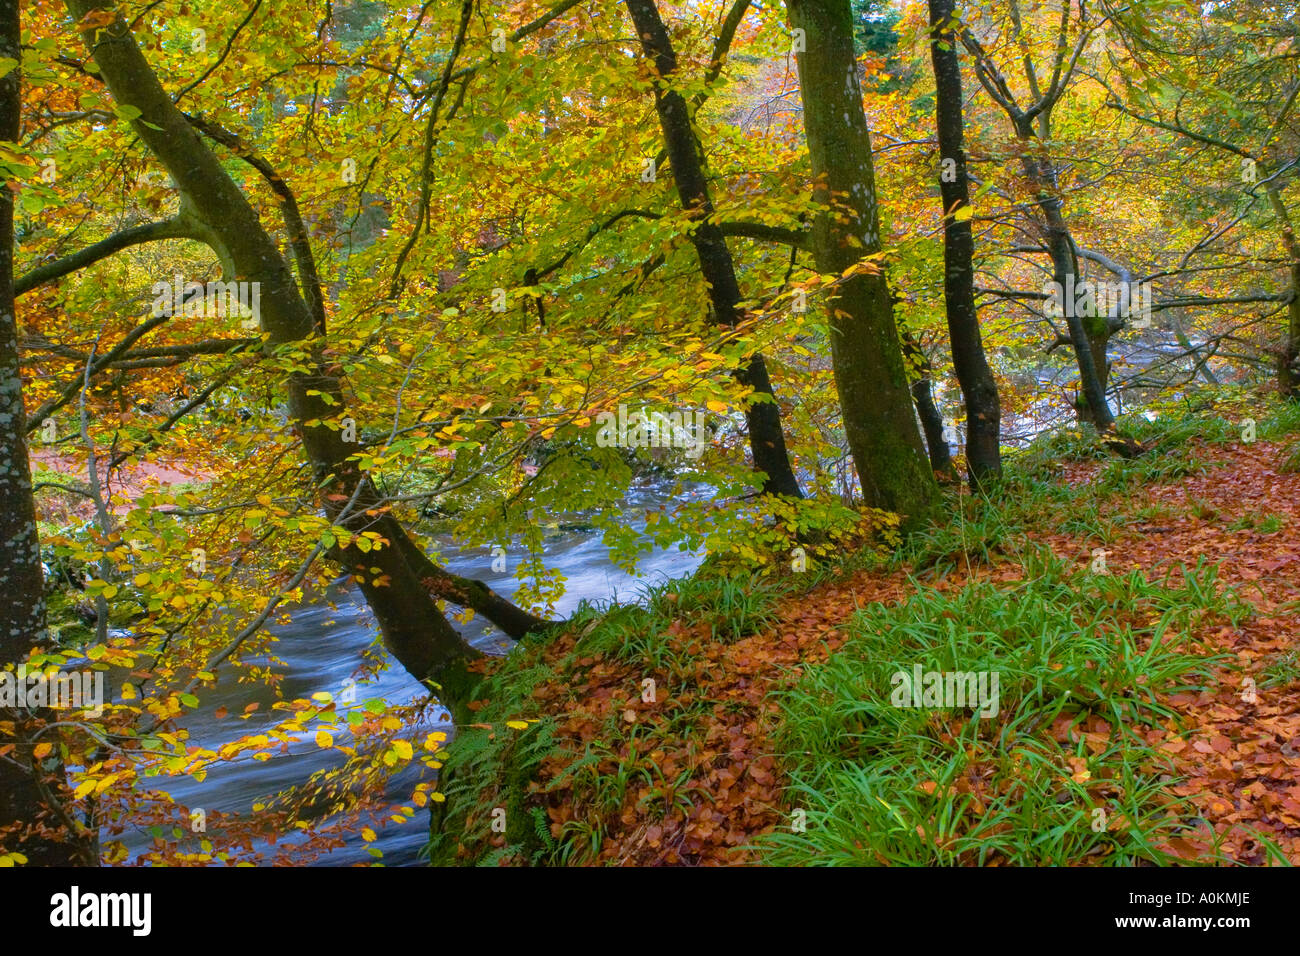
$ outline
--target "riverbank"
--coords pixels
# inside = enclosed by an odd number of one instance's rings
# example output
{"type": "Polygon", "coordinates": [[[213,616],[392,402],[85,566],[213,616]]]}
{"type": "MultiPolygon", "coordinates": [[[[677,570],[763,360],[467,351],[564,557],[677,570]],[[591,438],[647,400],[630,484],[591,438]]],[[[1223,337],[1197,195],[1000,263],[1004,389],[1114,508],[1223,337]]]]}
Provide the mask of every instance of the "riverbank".
{"type": "Polygon", "coordinates": [[[1057,434],[1014,459],[994,500],[953,499],[954,520],[887,557],[868,549],[829,568],[741,579],[700,576],[655,591],[647,605],[578,615],[562,637],[521,647],[504,662],[486,662],[477,725],[460,731],[448,761],[446,820],[433,845],[434,860],[507,864],[665,864],[784,863],[1001,864],[1264,863],[1300,860],[1300,661],[1294,622],[1300,601],[1300,479],[1293,460],[1300,415],[1293,407],[1260,419],[1255,442],[1243,442],[1243,409],[1223,407],[1128,424],[1152,449],[1136,462],[1114,460],[1085,435],[1057,434]],[[895,693],[916,667],[927,674],[999,675],[994,707],[950,706],[895,693]]]}

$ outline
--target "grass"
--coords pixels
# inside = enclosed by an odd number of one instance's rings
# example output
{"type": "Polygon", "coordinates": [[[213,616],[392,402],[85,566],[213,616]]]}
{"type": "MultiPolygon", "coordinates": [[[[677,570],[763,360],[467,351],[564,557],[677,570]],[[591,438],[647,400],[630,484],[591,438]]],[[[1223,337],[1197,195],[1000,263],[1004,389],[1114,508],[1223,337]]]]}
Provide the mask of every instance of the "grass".
{"type": "Polygon", "coordinates": [[[1273,688],[1286,688],[1300,682],[1300,650],[1293,649],[1275,655],[1263,669],[1261,673],[1262,679],[1260,683],[1262,687],[1273,688]]]}
{"type": "MultiPolygon", "coordinates": [[[[1158,524],[1178,516],[1168,505],[1133,506],[1138,488],[1203,472],[1207,466],[1197,444],[1240,441],[1239,419],[1191,414],[1123,422],[1120,429],[1144,442],[1149,452],[1133,461],[1109,458],[1090,428],[1059,431],[1008,460],[1004,478],[986,497],[961,501],[949,523],[912,538],[894,562],[917,573],[916,594],[899,607],[871,606],[851,619],[849,643],[784,696],[779,754],[788,773],[790,825],[755,842],[763,862],[779,865],[889,864],[894,865],[1060,865],[1188,862],[1168,855],[1168,840],[1193,832],[1207,838],[1185,799],[1171,795],[1168,761],[1137,732],[1172,726],[1175,715],[1163,701],[1180,690],[1205,686],[1227,655],[1210,655],[1185,636],[1210,620],[1238,625],[1253,608],[1217,582],[1216,568],[1202,561],[1159,580],[1078,572],[1027,542],[1031,528],[1048,527],[1103,544],[1125,524],[1158,524]],[[918,664],[930,672],[998,672],[999,714],[976,718],[975,709],[893,707],[891,677],[918,664]],[[961,571],[977,570],[996,562],[1021,567],[1014,585],[970,577],[954,590],[927,585],[961,571]],[[1065,462],[1103,461],[1096,480],[1071,488],[1058,481],[1065,462]]],[[[1300,407],[1279,407],[1258,425],[1260,439],[1277,440],[1300,431],[1300,407]]],[[[1263,672],[1268,685],[1300,681],[1296,655],[1284,653],[1263,672]]],[[[1281,517],[1265,514],[1240,519],[1240,526],[1270,534],[1283,526],[1281,517]]],[[[1214,849],[1201,862],[1227,862],[1214,849]]],[[[1206,502],[1191,502],[1191,510],[1214,511],[1206,502]]]]}
{"type": "Polygon", "coordinates": [[[1159,844],[1190,829],[1178,800],[1169,796],[1163,759],[1135,732],[1162,725],[1174,713],[1161,701],[1179,690],[1204,686],[1219,658],[1190,643],[1185,634],[1204,617],[1239,618],[1248,608],[1215,584],[1213,568],[1203,565],[1162,581],[1072,573],[1065,563],[1045,553],[1027,554],[1018,583],[1001,585],[975,578],[950,593],[918,584],[916,595],[899,607],[872,606],[857,613],[849,624],[850,641],[784,698],[780,752],[791,779],[790,809],[803,809],[806,830],[779,832],[757,841],[764,862],[780,865],[890,864],[937,865],[1006,863],[1020,865],[1168,862],[1159,844]],[[893,706],[891,676],[910,672],[916,663],[926,671],[999,673],[998,716],[976,718],[973,708],[953,710],[893,706]],[[1094,732],[1075,744],[1056,741],[1064,726],[1094,732]],[[1110,824],[1098,830],[1094,810],[1103,810],[1110,824]]]}
{"type": "MultiPolygon", "coordinates": [[[[1169,840],[1208,832],[1173,786],[1166,754],[1145,737],[1185,733],[1166,701],[1180,690],[1205,687],[1228,661],[1187,636],[1208,622],[1241,623],[1253,608],[1219,583],[1212,564],[1176,568],[1160,579],[1080,572],[1031,542],[1031,531],[1047,528],[1102,546],[1128,527],[1159,527],[1186,512],[1141,501],[1140,488],[1206,471],[1205,445],[1240,441],[1240,422],[1252,405],[1241,397],[1224,400],[1222,416],[1166,408],[1154,423],[1138,416],[1120,425],[1150,449],[1136,460],[1115,459],[1088,427],[1059,431],[1006,458],[1005,476],[982,496],[953,496],[950,521],[913,536],[890,557],[864,547],[803,575],[728,574],[709,570],[647,591],[640,605],[585,605],[571,618],[565,637],[524,642],[481,686],[479,724],[459,731],[443,773],[444,803],[428,851],[436,862],[566,865],[591,863],[626,832],[629,801],[639,793],[633,817],[652,821],[710,800],[685,771],[666,772],[655,753],[696,747],[710,714],[727,705],[707,697],[708,648],[765,632],[791,596],[864,569],[909,573],[916,592],[899,606],[870,605],[848,619],[846,645],[783,692],[774,747],[787,778],[785,827],[752,842],[758,861],[775,864],[1040,865],[1170,863],[1169,840]],[[977,719],[973,708],[893,707],[891,679],[919,664],[927,671],[999,674],[998,713],[977,719]],[[615,707],[579,741],[563,725],[598,690],[635,688],[648,676],[670,697],[656,723],[625,722],[615,707]],[[1097,479],[1072,487],[1059,480],[1067,464],[1100,461],[1097,479]],[[561,796],[571,812],[554,831],[544,808],[561,796]],[[533,721],[521,732],[506,725],[521,718],[533,721]],[[998,580],[972,573],[996,567],[998,580]]],[[[1300,407],[1288,406],[1257,417],[1259,439],[1276,441],[1300,432],[1300,407]]],[[[1293,653],[1271,662],[1262,684],[1300,681],[1300,668],[1293,653]]],[[[1272,534],[1283,526],[1277,515],[1239,517],[1240,529],[1272,534]]],[[[1213,846],[1200,862],[1221,861],[1213,846]]]]}
{"type": "Polygon", "coordinates": [[[1280,530],[1285,524],[1285,517],[1276,514],[1268,513],[1263,515],[1252,512],[1244,515],[1227,525],[1227,530],[1232,531],[1252,530],[1262,534],[1272,534],[1280,530]]]}
{"type": "MultiPolygon", "coordinates": [[[[810,574],[806,580],[754,573],[739,579],[704,573],[648,589],[641,604],[583,604],[569,620],[572,649],[557,655],[548,639],[525,640],[513,653],[507,665],[485,680],[475,695],[487,702],[477,713],[476,725],[458,731],[441,775],[445,806],[426,852],[434,862],[517,863],[560,865],[590,862],[601,853],[608,821],[619,813],[631,793],[646,789],[637,809],[653,819],[688,807],[702,796],[688,785],[689,770],[666,776],[655,761],[643,759],[664,742],[690,738],[715,702],[691,692],[698,683],[701,641],[730,643],[771,626],[782,598],[823,579],[810,574]],[[663,717],[658,724],[627,724],[617,708],[608,715],[595,738],[580,746],[570,737],[560,737],[557,717],[540,709],[532,697],[543,684],[555,688],[585,684],[596,665],[625,674],[624,685],[644,688],[647,676],[666,697],[663,717]],[[563,790],[580,809],[554,837],[541,804],[549,793],[563,790]],[[560,767],[540,788],[537,782],[547,761],[560,767]],[[509,728],[508,722],[536,716],[525,732],[509,728]]],[[[581,704],[576,696],[558,705],[561,711],[581,704]]]]}

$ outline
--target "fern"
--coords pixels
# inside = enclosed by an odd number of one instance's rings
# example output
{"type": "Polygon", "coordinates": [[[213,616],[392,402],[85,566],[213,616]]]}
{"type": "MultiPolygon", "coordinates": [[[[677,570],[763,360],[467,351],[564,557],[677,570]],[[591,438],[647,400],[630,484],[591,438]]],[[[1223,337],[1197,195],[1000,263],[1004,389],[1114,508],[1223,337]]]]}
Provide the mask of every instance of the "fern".
{"type": "Polygon", "coordinates": [[[532,807],[529,811],[533,821],[534,829],[542,848],[535,853],[532,860],[533,864],[556,853],[558,845],[551,834],[549,820],[544,809],[537,807],[532,807]]]}
{"type": "Polygon", "coordinates": [[[492,867],[499,866],[502,860],[516,854],[520,851],[520,847],[516,845],[509,845],[495,849],[481,858],[476,865],[480,867],[492,867]]]}

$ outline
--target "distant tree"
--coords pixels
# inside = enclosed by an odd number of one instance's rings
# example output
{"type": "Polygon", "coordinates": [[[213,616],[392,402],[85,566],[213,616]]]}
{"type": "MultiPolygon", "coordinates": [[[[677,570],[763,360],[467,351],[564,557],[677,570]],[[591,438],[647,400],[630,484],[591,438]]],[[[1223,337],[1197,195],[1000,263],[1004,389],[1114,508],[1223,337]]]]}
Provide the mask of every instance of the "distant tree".
{"type": "Polygon", "coordinates": [[[852,8],[855,40],[858,48],[861,52],[884,56],[892,56],[897,48],[899,37],[894,30],[901,16],[888,0],[852,0],[852,8]]]}

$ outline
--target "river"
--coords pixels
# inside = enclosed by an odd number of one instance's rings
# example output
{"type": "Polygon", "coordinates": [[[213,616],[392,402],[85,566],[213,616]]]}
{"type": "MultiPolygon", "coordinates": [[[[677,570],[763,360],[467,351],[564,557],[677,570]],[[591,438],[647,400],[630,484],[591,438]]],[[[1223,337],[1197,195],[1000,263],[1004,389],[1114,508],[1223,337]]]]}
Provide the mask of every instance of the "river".
{"type": "MultiPolygon", "coordinates": [[[[362,654],[375,649],[378,634],[372,616],[352,590],[337,586],[310,604],[291,609],[291,624],[273,627],[282,680],[278,694],[286,700],[325,691],[337,696],[362,662],[362,654]]],[[[566,575],[566,591],[556,610],[563,617],[583,601],[638,600],[648,584],[688,575],[700,564],[701,556],[673,549],[657,549],[642,557],[637,578],[612,565],[599,535],[585,530],[559,530],[546,537],[546,564],[566,575]]],[[[339,764],[338,751],[321,750],[309,739],[266,761],[216,765],[201,783],[189,777],[160,778],[159,786],[184,806],[229,814],[249,814],[252,804],[304,780],[313,772],[339,764]]],[[[190,744],[213,748],[273,723],[276,692],[262,684],[239,683],[227,668],[215,688],[204,692],[202,708],[186,715],[182,725],[190,732],[190,744]],[[253,701],[262,705],[252,719],[216,719],[213,712],[222,707],[238,715],[253,701]]],[[[1074,419],[1064,386],[1073,375],[1072,367],[1064,365],[1035,370],[1040,398],[1016,414],[1003,415],[1004,445],[1022,447],[1038,433],[1074,419]]],[[[378,846],[387,865],[414,865],[427,838],[427,815],[419,812],[409,824],[386,824],[373,844],[365,843],[358,832],[349,835],[344,846],[320,856],[317,864],[340,865],[374,860],[365,848],[378,846]]],[[[447,537],[437,542],[451,571],[483,580],[503,594],[511,596],[519,583],[512,574],[492,572],[492,555],[487,547],[465,552],[447,537]]],[[[388,666],[372,681],[355,686],[358,705],[375,696],[398,704],[422,695],[420,686],[380,648],[388,666]]],[[[645,486],[629,495],[625,510],[636,529],[644,529],[644,510],[667,503],[666,487],[645,486]]],[[[1114,350],[1131,365],[1146,366],[1164,357],[1176,344],[1166,342],[1122,343],[1114,350]]],[[[482,618],[467,625],[456,625],[476,647],[490,654],[505,654],[513,642],[485,632],[482,618]]],[[[424,769],[417,764],[391,778],[389,798],[405,803],[424,769]]],[[[949,420],[959,409],[960,395],[952,387],[935,395],[949,420]]],[[[123,837],[133,856],[149,845],[150,834],[130,829],[123,837]]],[[[695,486],[686,493],[697,498],[710,495],[706,486],[695,486]]],[[[578,527],[583,515],[565,517],[578,527]]],[[[292,834],[278,841],[282,845],[295,842],[292,834]]]]}
{"type": "MultiPolygon", "coordinates": [[[[186,715],[181,724],[190,734],[189,744],[214,749],[238,737],[257,733],[277,720],[270,706],[278,699],[306,698],[323,691],[338,696],[362,662],[362,653],[373,653],[378,634],[373,617],[355,590],[337,585],[311,603],[291,608],[291,623],[270,628],[277,639],[275,671],[283,674],[278,693],[264,684],[239,683],[229,667],[219,674],[218,684],[202,693],[202,707],[186,715]],[[234,718],[255,701],[261,707],[247,720],[234,718]],[[214,713],[223,706],[232,715],[218,721],[214,713]]],[[[585,530],[559,530],[546,536],[546,564],[566,575],[566,590],[556,609],[560,617],[569,614],[583,599],[594,602],[639,600],[649,585],[690,574],[701,562],[701,555],[675,549],[656,549],[642,557],[637,578],[612,565],[599,535],[585,530]]],[[[162,777],[149,781],[186,807],[225,814],[249,815],[253,804],[304,780],[313,772],[341,764],[338,750],[322,750],[309,738],[264,762],[247,761],[215,765],[201,782],[188,776],[162,777]]],[[[386,865],[413,865],[428,836],[428,815],[421,812],[408,824],[387,823],[373,843],[365,843],[358,832],[350,835],[344,846],[320,856],[316,865],[339,865],[375,861],[365,848],[379,847],[386,865]]],[[[519,586],[511,565],[506,573],[494,573],[489,548],[458,552],[450,538],[438,541],[447,566],[456,573],[483,580],[508,597],[519,586]]],[[[397,704],[423,696],[422,688],[380,647],[387,666],[370,682],[355,684],[357,706],[376,696],[397,704]]],[[[504,655],[514,643],[497,632],[489,634],[481,617],[465,625],[455,625],[475,646],[489,654],[504,655]]],[[[414,786],[427,771],[417,763],[390,779],[389,798],[407,803],[414,786]]],[[[629,495],[626,514],[637,516],[667,501],[664,490],[648,486],[629,495]]],[[[152,843],[151,833],[129,828],[122,838],[133,857],[152,843]]],[[[692,497],[708,497],[708,488],[698,486],[685,492],[692,497]]],[[[294,835],[277,840],[278,846],[293,845],[294,835]]],[[[644,528],[644,517],[629,519],[638,530],[644,528]]],[[[337,743],[344,743],[342,726],[334,734],[337,743]]]]}

